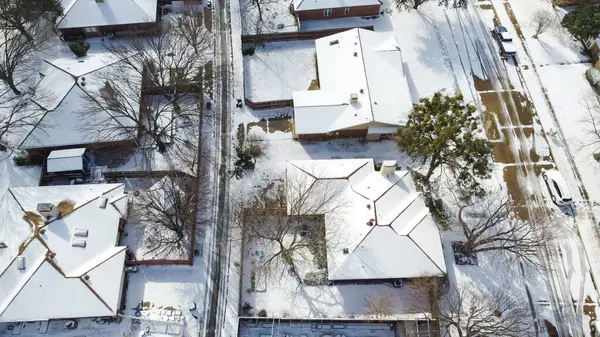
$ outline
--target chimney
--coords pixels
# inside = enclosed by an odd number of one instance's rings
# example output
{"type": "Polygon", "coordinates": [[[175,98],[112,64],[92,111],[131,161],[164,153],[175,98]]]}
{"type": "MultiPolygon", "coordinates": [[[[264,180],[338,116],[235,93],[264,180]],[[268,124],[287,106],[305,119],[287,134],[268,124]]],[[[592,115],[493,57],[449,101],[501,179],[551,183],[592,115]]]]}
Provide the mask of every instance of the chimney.
{"type": "Polygon", "coordinates": [[[384,160],[382,163],[381,167],[380,172],[382,175],[392,174],[395,172],[396,168],[396,161],[394,160],[384,160]]]}
{"type": "Polygon", "coordinates": [[[351,93],[350,96],[350,104],[354,104],[358,102],[358,94],[356,93],[351,93]]]}
{"type": "Polygon", "coordinates": [[[58,208],[51,203],[38,203],[36,209],[36,211],[46,219],[48,219],[52,217],[58,217],[60,212],[59,212],[58,208]]]}

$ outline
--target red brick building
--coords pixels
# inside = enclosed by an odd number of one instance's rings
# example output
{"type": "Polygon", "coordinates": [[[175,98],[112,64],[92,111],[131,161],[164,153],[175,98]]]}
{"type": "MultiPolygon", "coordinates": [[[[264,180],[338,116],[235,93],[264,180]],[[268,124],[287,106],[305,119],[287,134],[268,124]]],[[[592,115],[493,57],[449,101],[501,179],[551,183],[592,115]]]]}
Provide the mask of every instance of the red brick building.
{"type": "Polygon", "coordinates": [[[346,0],[298,0],[293,4],[293,8],[297,17],[300,21],[317,20],[339,18],[358,16],[369,16],[378,15],[380,12],[382,2],[379,0],[360,0],[351,2],[346,0]]]}

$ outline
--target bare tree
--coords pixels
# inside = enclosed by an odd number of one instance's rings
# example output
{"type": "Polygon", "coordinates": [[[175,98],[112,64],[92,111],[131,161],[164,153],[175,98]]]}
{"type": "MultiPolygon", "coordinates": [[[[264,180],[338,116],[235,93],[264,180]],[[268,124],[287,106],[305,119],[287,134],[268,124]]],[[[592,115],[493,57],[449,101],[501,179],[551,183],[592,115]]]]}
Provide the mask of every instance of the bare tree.
{"type": "Polygon", "coordinates": [[[449,292],[439,300],[439,317],[440,323],[443,327],[456,333],[457,337],[480,337],[484,336],[513,337],[531,336],[533,324],[525,299],[519,299],[501,289],[495,289],[489,294],[479,294],[472,290],[473,285],[463,284],[458,288],[452,287],[449,292]]]}
{"type": "MultiPolygon", "coordinates": [[[[28,96],[24,95],[14,96],[10,91],[0,97],[0,149],[14,146],[14,142],[24,133],[36,124],[46,111],[38,105],[30,100],[28,96]]],[[[37,98],[42,98],[38,92],[37,98]]]]}
{"type": "Polygon", "coordinates": [[[537,39],[539,36],[541,34],[556,26],[557,26],[558,22],[555,15],[552,11],[544,9],[538,9],[532,13],[532,23],[534,30],[534,34],[532,37],[537,39]]]}
{"type": "Polygon", "coordinates": [[[543,211],[529,213],[527,219],[520,218],[516,213],[517,207],[507,196],[500,200],[491,198],[478,203],[466,206],[459,206],[458,221],[467,240],[460,245],[460,253],[470,255],[482,252],[507,252],[512,254],[520,260],[533,266],[542,267],[537,257],[537,250],[556,238],[558,230],[553,221],[547,217],[543,211]],[[466,207],[471,207],[473,211],[471,215],[467,215],[465,211],[466,207]]]}
{"type": "Polygon", "coordinates": [[[584,130],[589,137],[586,137],[589,139],[586,143],[582,144],[582,148],[585,147],[592,147],[595,154],[600,148],[600,96],[594,92],[591,92],[586,95],[582,97],[581,104],[586,112],[587,112],[587,116],[583,118],[581,122],[584,124],[584,130]]]}
{"type": "Polygon", "coordinates": [[[55,18],[63,14],[63,9],[60,0],[0,0],[0,28],[7,30],[17,30],[28,42],[34,42],[36,39],[35,29],[31,28],[37,26],[39,21],[46,13],[50,13],[51,18],[55,18]]]}
{"type": "Polygon", "coordinates": [[[157,146],[159,152],[164,152],[168,143],[178,141],[185,141],[187,137],[177,130],[190,125],[197,125],[200,114],[198,99],[202,91],[202,72],[199,60],[196,56],[194,48],[172,31],[172,27],[166,23],[161,35],[155,37],[149,34],[139,35],[107,45],[107,50],[119,61],[99,72],[97,78],[105,84],[98,90],[88,90],[85,107],[80,111],[85,120],[91,121],[85,127],[92,132],[101,134],[105,138],[116,137],[124,134],[129,135],[141,131],[142,140],[157,146]],[[98,123],[109,125],[102,129],[97,128],[98,123]]]}
{"type": "Polygon", "coordinates": [[[301,277],[298,273],[298,267],[303,264],[310,263],[316,264],[318,268],[326,268],[327,250],[335,246],[336,233],[334,220],[344,207],[345,201],[338,196],[343,192],[338,184],[331,180],[312,181],[308,175],[288,175],[286,181],[287,186],[282,186],[272,194],[259,201],[244,207],[244,220],[243,227],[244,239],[251,242],[256,241],[260,242],[264,249],[265,256],[258,262],[257,267],[263,274],[268,275],[278,272],[283,273],[287,271],[293,275],[301,282],[301,277]],[[324,219],[327,215],[329,223],[326,231],[324,219]]]}
{"type": "Polygon", "coordinates": [[[203,18],[203,8],[198,2],[187,2],[178,7],[178,15],[176,18],[176,22],[172,24],[173,33],[193,48],[195,54],[198,55],[210,50],[212,43],[212,33],[208,31],[204,25],[203,18]]]}
{"type": "Polygon", "coordinates": [[[180,176],[172,175],[167,175],[151,187],[140,193],[136,211],[146,231],[145,244],[148,249],[145,255],[150,254],[163,257],[173,254],[180,255],[188,249],[190,240],[195,240],[191,231],[192,225],[195,220],[196,188],[192,185],[195,180],[180,176]]]}
{"type": "Polygon", "coordinates": [[[15,30],[3,30],[2,42],[0,44],[0,51],[1,55],[0,64],[0,79],[7,85],[8,85],[15,95],[20,95],[21,91],[17,87],[15,76],[18,69],[23,66],[27,59],[27,57],[35,48],[34,44],[29,41],[15,30]]]}
{"type": "MultiPolygon", "coordinates": [[[[394,2],[398,8],[411,8],[416,10],[423,4],[427,2],[432,2],[432,0],[394,0],[394,2]]],[[[438,4],[442,6],[457,8],[464,8],[468,5],[466,0],[437,0],[438,4]]]]}
{"type": "Polygon", "coordinates": [[[381,291],[365,296],[365,306],[369,315],[375,316],[375,318],[379,318],[389,316],[393,314],[397,298],[392,292],[387,292],[381,291]]]}

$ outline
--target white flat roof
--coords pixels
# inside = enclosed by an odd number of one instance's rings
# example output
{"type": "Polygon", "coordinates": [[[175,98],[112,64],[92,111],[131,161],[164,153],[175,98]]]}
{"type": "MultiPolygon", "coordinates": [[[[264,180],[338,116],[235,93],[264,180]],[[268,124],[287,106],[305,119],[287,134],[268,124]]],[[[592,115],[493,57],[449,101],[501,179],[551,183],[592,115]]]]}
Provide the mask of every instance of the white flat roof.
{"type": "Polygon", "coordinates": [[[118,312],[126,247],[117,247],[119,219],[126,216],[126,197],[123,184],[96,184],[92,185],[52,186],[10,188],[3,199],[3,211],[0,216],[0,241],[6,244],[8,248],[0,249],[0,303],[0,322],[31,321],[79,317],[112,316],[118,312]],[[38,203],[66,204],[68,200],[73,210],[66,210],[64,215],[45,223],[38,218],[37,207],[38,203]],[[74,247],[72,243],[74,239],[85,240],[85,247],[74,247]],[[24,270],[18,269],[17,256],[24,257],[24,270]],[[107,198],[106,208],[99,208],[100,197],[107,198]],[[87,236],[74,236],[76,230],[87,230],[87,236]],[[84,280],[83,275],[88,275],[90,279],[84,280]]]}
{"type": "Polygon", "coordinates": [[[100,1],[90,0],[61,0],[65,15],[58,21],[57,25],[58,29],[89,27],[119,25],[156,22],[157,0],[104,0],[100,1]]]}
{"type": "Polygon", "coordinates": [[[83,156],[86,150],[85,148],[74,148],[72,149],[54,150],[50,152],[50,153],[47,158],[50,159],[64,158],[77,157],[83,156]]]}
{"type": "MultiPolygon", "coordinates": [[[[89,128],[95,122],[89,114],[81,114],[85,108],[88,91],[98,91],[103,85],[101,73],[115,71],[132,71],[127,67],[123,67],[121,62],[109,53],[100,45],[92,45],[88,55],[80,58],[72,57],[64,57],[46,60],[40,74],[38,89],[41,95],[32,99],[47,111],[22,141],[19,147],[23,149],[41,148],[90,144],[101,142],[110,142],[135,139],[135,135],[131,134],[110,132],[104,134],[90,133],[89,128]],[[85,78],[85,85],[81,85],[82,78],[85,78]]],[[[122,118],[114,118],[109,123],[118,123],[129,127],[134,125],[133,120],[122,118]]],[[[98,116],[98,126],[108,119],[104,116],[98,116]]],[[[139,106],[139,101],[132,100],[128,103],[134,107],[139,106]]],[[[132,77],[137,75],[131,73],[132,77]]]]}
{"type": "Polygon", "coordinates": [[[55,150],[51,151],[47,159],[47,164],[46,169],[48,173],[71,171],[84,170],[84,165],[83,156],[85,152],[86,148],[74,148],[76,149],[55,150]]]}
{"type": "MultiPolygon", "coordinates": [[[[429,276],[441,276],[447,272],[438,227],[430,214],[420,193],[415,190],[411,174],[407,171],[398,171],[385,175],[375,170],[373,159],[334,159],[330,160],[311,160],[289,161],[287,165],[287,181],[308,181],[312,192],[317,195],[320,188],[339,191],[337,204],[343,207],[331,214],[325,214],[325,223],[328,242],[328,276],[330,280],[387,279],[429,276]],[[366,225],[372,218],[377,225],[372,226],[366,225]]],[[[291,188],[288,182],[288,195],[292,194],[291,188]]],[[[307,205],[313,204],[308,200],[307,205]]]]}
{"type": "Polygon", "coordinates": [[[357,28],[316,40],[316,45],[320,90],[293,92],[295,133],[300,134],[323,134],[374,122],[379,126],[400,126],[405,123],[412,108],[412,101],[407,80],[403,70],[402,56],[396,39],[393,33],[375,32],[357,28]],[[351,94],[357,95],[357,102],[351,103],[351,94]]]}
{"type": "Polygon", "coordinates": [[[300,11],[331,8],[354,7],[365,6],[378,5],[382,5],[381,1],[377,0],[296,0],[294,3],[296,11],[300,11]]]}

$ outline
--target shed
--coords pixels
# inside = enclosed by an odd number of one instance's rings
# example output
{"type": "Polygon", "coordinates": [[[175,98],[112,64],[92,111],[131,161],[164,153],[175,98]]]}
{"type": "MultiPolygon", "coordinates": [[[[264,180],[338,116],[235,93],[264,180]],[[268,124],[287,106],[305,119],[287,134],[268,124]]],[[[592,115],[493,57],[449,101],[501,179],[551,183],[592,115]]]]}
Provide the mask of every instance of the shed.
{"type": "Polygon", "coordinates": [[[47,159],[47,173],[70,172],[85,172],[87,169],[88,160],[85,154],[86,148],[75,148],[73,149],[57,150],[51,151],[47,159]]]}

